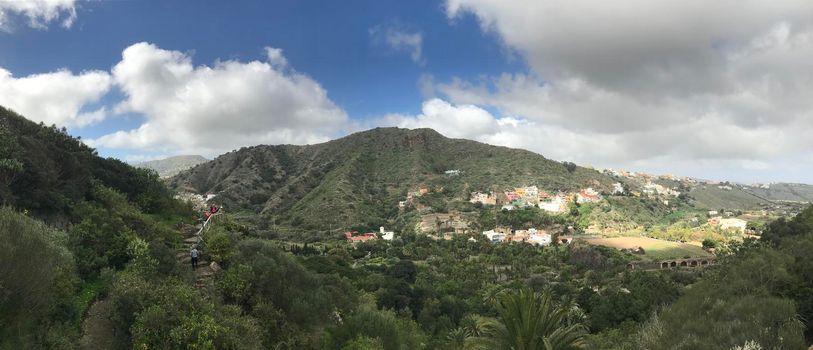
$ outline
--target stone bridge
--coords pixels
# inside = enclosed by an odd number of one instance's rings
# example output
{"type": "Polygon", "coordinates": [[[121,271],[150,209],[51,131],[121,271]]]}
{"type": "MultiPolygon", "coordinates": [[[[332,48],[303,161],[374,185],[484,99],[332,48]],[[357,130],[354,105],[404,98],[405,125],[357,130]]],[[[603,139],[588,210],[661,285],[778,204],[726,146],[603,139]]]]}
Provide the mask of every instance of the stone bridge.
{"type": "Polygon", "coordinates": [[[705,267],[716,264],[716,258],[687,258],[683,259],[673,259],[656,262],[633,262],[628,264],[627,268],[631,270],[641,269],[644,270],[649,270],[666,269],[684,267],[692,268],[705,267]]]}

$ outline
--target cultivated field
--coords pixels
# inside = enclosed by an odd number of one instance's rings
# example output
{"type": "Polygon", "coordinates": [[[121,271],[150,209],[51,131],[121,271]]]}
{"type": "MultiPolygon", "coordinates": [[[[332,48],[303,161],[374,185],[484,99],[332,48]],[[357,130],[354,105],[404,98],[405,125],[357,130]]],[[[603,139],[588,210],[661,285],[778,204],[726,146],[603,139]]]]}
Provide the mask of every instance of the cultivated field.
{"type": "Polygon", "coordinates": [[[639,247],[643,248],[645,252],[645,256],[654,260],[679,259],[686,257],[708,257],[712,255],[704,250],[700,247],[688,244],[643,237],[617,237],[613,238],[596,238],[584,239],[589,244],[599,245],[621,249],[635,249],[639,247]]]}

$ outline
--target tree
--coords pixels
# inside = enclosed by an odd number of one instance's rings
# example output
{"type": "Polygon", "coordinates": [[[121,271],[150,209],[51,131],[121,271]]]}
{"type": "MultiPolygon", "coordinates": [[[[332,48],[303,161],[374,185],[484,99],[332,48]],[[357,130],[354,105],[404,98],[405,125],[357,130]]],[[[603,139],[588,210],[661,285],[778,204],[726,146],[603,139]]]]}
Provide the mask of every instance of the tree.
{"type": "Polygon", "coordinates": [[[499,321],[495,320],[488,323],[483,331],[483,336],[470,339],[472,347],[482,349],[497,349],[530,350],[538,349],[551,350],[580,349],[586,346],[585,338],[586,329],[583,325],[576,323],[568,323],[568,309],[555,305],[550,292],[539,294],[526,288],[506,293],[500,296],[496,305],[499,316],[499,321]]]}
{"type": "Polygon", "coordinates": [[[706,238],[702,241],[702,245],[703,249],[707,249],[705,250],[716,248],[718,244],[713,238],[706,238]]]}
{"type": "Polygon", "coordinates": [[[78,313],[72,299],[76,286],[77,279],[75,274],[73,257],[64,245],[64,233],[53,230],[42,223],[21,215],[6,207],[0,207],[0,278],[0,349],[35,348],[58,348],[59,346],[45,344],[46,329],[59,329],[58,324],[76,318],[78,313]]]}
{"type": "Polygon", "coordinates": [[[0,124],[0,199],[5,203],[10,194],[6,193],[8,188],[17,176],[23,172],[23,165],[19,160],[11,158],[18,150],[18,146],[12,133],[8,131],[6,127],[0,124]]]}
{"type": "Polygon", "coordinates": [[[389,268],[388,274],[395,278],[403,280],[409,283],[414,283],[417,276],[417,270],[414,264],[411,260],[400,260],[389,268]]]}
{"type": "Polygon", "coordinates": [[[572,173],[577,169],[577,165],[575,163],[571,162],[564,162],[563,164],[567,171],[571,173],[572,173]]]}
{"type": "Polygon", "coordinates": [[[370,343],[367,341],[363,341],[359,338],[376,338],[374,345],[380,345],[380,347],[371,347],[375,349],[397,350],[404,349],[424,349],[425,337],[418,326],[414,321],[398,317],[393,310],[378,310],[372,302],[368,301],[358,306],[340,325],[327,331],[324,340],[323,349],[370,349],[361,347],[359,343],[370,343]]]}

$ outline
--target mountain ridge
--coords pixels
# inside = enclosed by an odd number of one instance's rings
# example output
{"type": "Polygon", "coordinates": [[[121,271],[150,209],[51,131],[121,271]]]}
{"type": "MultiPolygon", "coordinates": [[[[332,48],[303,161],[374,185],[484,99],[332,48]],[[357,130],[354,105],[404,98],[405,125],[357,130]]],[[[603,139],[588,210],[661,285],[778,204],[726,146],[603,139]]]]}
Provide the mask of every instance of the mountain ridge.
{"type": "Polygon", "coordinates": [[[169,181],[171,187],[177,190],[199,193],[211,192],[218,194],[220,202],[232,207],[249,210],[292,223],[302,222],[305,228],[323,228],[327,226],[350,226],[357,222],[370,221],[383,224],[397,215],[397,202],[406,198],[407,191],[417,190],[419,186],[443,187],[448,196],[468,196],[469,191],[503,190],[513,186],[537,186],[548,191],[569,190],[590,187],[605,191],[611,188],[612,178],[591,169],[574,166],[569,170],[566,165],[530,151],[490,145],[470,140],[448,138],[431,129],[374,128],[324,143],[304,146],[284,145],[257,145],[230,152],[180,173],[169,181]],[[325,211],[337,212],[336,225],[330,225],[319,219],[325,211]],[[460,170],[459,176],[445,176],[446,170],[460,170]]]}
{"type": "Polygon", "coordinates": [[[133,164],[135,167],[155,170],[161,178],[168,178],[178,174],[182,171],[190,168],[196,165],[209,161],[209,159],[199,155],[178,155],[170,157],[148,161],[140,162],[133,164]]]}

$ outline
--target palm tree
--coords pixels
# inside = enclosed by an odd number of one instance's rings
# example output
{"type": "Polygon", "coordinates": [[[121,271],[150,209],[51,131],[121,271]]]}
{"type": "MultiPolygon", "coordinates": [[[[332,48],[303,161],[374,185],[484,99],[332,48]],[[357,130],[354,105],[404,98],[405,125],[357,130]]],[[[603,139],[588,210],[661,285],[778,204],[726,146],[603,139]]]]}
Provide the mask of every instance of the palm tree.
{"type": "Polygon", "coordinates": [[[580,324],[568,324],[569,309],[555,305],[549,292],[539,294],[525,288],[517,291],[500,295],[496,306],[499,314],[499,320],[492,320],[484,325],[483,336],[470,338],[467,342],[467,348],[484,349],[529,350],[559,350],[582,349],[585,345],[586,328],[580,324]]]}
{"type": "Polygon", "coordinates": [[[471,334],[465,327],[459,327],[451,330],[448,334],[446,338],[447,342],[447,348],[454,350],[465,350],[466,341],[471,338],[471,334]]]}

